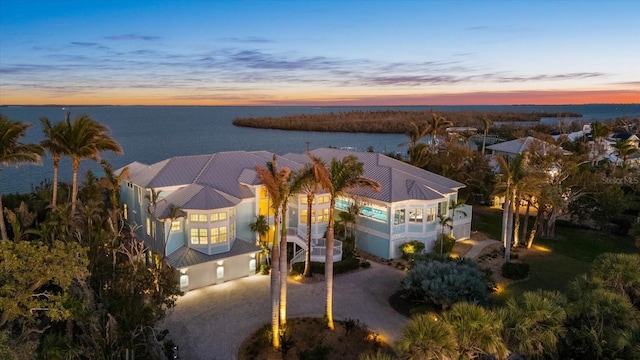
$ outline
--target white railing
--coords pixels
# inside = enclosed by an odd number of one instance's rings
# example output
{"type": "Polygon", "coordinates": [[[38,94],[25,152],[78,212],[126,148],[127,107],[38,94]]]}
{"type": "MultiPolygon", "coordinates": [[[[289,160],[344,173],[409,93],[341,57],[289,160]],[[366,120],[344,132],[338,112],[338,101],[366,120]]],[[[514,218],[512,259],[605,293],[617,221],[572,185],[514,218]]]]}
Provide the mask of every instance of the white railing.
{"type": "MultiPolygon", "coordinates": [[[[326,256],[326,239],[313,239],[311,247],[311,261],[318,262],[325,262],[326,256]]],[[[333,262],[342,261],[342,241],[338,240],[334,240],[334,247],[333,262]]],[[[291,267],[295,263],[305,261],[305,249],[303,249],[295,254],[290,263],[291,267]]]]}

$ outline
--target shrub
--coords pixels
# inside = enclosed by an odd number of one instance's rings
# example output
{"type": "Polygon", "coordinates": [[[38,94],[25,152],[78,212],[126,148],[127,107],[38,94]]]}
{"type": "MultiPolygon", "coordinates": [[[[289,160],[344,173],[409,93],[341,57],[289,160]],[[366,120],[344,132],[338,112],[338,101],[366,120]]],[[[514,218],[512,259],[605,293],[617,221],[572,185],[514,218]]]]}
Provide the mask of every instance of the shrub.
{"type": "Polygon", "coordinates": [[[524,263],[520,262],[508,262],[502,265],[502,274],[505,278],[517,280],[526,279],[529,275],[529,264],[524,263]]]}
{"type": "Polygon", "coordinates": [[[407,242],[400,245],[400,249],[403,255],[402,256],[403,259],[408,260],[414,258],[415,254],[421,254],[425,248],[425,244],[420,241],[416,240],[411,241],[407,242]]]}
{"type": "Polygon", "coordinates": [[[468,259],[464,260],[450,259],[435,259],[427,257],[418,257],[414,264],[401,284],[403,291],[417,305],[425,304],[443,308],[457,302],[463,301],[475,303],[486,303],[489,299],[489,294],[493,289],[494,285],[487,273],[480,269],[476,263],[468,259]]]}
{"type": "Polygon", "coordinates": [[[260,274],[264,275],[268,275],[270,272],[270,266],[266,264],[261,264],[260,267],[260,274]]]}
{"type": "Polygon", "coordinates": [[[443,234],[435,243],[432,252],[440,254],[442,248],[442,254],[449,254],[452,250],[455,244],[455,239],[452,235],[448,234],[443,234]],[[444,244],[441,243],[444,241],[444,244]]]}

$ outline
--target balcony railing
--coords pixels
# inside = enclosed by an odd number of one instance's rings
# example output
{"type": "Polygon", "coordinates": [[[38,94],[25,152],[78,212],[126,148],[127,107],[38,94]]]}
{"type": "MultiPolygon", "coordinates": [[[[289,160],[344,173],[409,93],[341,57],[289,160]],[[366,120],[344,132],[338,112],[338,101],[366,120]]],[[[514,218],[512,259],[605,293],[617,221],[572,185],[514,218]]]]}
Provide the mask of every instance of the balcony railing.
{"type": "MultiPolygon", "coordinates": [[[[325,262],[326,256],[326,239],[316,239],[312,240],[311,251],[311,261],[318,262],[325,262]]],[[[334,240],[334,247],[333,262],[342,261],[342,241],[338,240],[334,240]]],[[[295,263],[301,262],[305,262],[305,248],[296,253],[290,262],[291,266],[295,263]]]]}

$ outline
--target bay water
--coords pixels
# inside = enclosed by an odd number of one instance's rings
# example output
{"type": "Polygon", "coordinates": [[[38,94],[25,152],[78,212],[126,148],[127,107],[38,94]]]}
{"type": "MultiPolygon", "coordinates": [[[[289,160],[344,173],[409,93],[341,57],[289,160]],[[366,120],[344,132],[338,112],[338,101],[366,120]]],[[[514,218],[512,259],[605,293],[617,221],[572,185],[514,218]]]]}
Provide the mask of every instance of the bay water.
{"type": "MultiPolygon", "coordinates": [[[[570,112],[583,114],[579,121],[604,121],[626,116],[634,118],[640,117],[640,104],[593,104],[589,105],[567,105],[551,106],[529,105],[505,106],[460,106],[344,107],[297,107],[187,106],[74,106],[70,107],[52,106],[0,106],[0,114],[14,121],[20,121],[32,124],[22,142],[27,143],[37,143],[43,139],[42,129],[39,118],[46,117],[53,123],[64,120],[65,111],[70,111],[72,119],[77,115],[85,114],[109,127],[112,137],[121,144],[125,153],[117,156],[110,153],[101,154],[102,158],[108,160],[116,169],[135,161],[150,164],[175,156],[208,154],[225,151],[245,150],[250,151],[264,150],[282,155],[291,152],[298,153],[321,147],[349,147],[364,151],[371,147],[378,152],[403,152],[407,149],[398,145],[408,140],[404,134],[330,133],[245,128],[233,126],[232,121],[239,117],[277,117],[295,114],[311,114],[360,110],[455,111],[553,112],[570,112]]],[[[18,168],[3,167],[0,173],[0,190],[2,194],[31,191],[32,186],[52,178],[53,168],[51,156],[43,158],[42,165],[24,165],[18,168]]],[[[60,181],[71,182],[71,160],[63,159],[60,165],[60,181]]],[[[103,173],[95,162],[86,160],[81,163],[81,175],[90,170],[99,176],[103,173]]]]}

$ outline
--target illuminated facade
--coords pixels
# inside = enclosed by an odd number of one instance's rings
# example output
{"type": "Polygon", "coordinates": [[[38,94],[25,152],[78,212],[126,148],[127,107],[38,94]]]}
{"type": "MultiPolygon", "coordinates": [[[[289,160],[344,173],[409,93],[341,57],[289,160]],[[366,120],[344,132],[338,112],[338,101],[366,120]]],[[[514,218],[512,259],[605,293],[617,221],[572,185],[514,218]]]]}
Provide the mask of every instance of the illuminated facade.
{"type": "MultiPolygon", "coordinates": [[[[255,274],[259,269],[257,254],[261,249],[256,245],[257,234],[251,232],[250,225],[258,215],[265,215],[269,220],[270,228],[269,239],[274,235],[273,216],[266,191],[260,183],[255,169],[257,165],[264,167],[274,156],[268,152],[235,151],[204,155],[175,157],[150,165],[135,162],[128,165],[130,176],[121,186],[121,198],[125,219],[136,228],[136,233],[153,253],[166,256],[166,260],[179,271],[182,290],[189,290],[255,274]],[[152,188],[158,195],[157,201],[150,203],[152,188]]],[[[382,192],[357,189],[336,200],[336,211],[346,211],[352,202],[357,201],[361,208],[356,223],[358,248],[387,259],[400,257],[399,247],[402,243],[413,240],[423,241],[429,250],[442,229],[438,224],[437,214],[453,216],[453,234],[458,238],[468,237],[470,233],[471,207],[465,205],[454,213],[448,209],[449,202],[457,199],[457,191],[464,185],[380,154],[331,149],[316,149],[312,153],[330,163],[333,158],[340,159],[348,155],[356,155],[364,164],[365,176],[382,184],[382,192]]],[[[304,238],[307,232],[307,195],[301,192],[290,199],[286,223],[288,241],[295,243],[299,254],[304,248],[304,238]]],[[[328,223],[330,200],[327,193],[317,193],[311,211],[311,232],[314,246],[321,246],[328,223]]],[[[278,167],[288,167],[295,171],[302,168],[309,158],[302,154],[288,154],[278,157],[278,167]]],[[[341,248],[336,248],[334,261],[341,260],[341,248]]]]}

